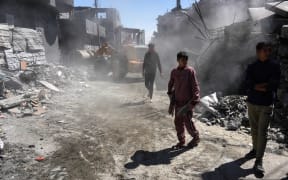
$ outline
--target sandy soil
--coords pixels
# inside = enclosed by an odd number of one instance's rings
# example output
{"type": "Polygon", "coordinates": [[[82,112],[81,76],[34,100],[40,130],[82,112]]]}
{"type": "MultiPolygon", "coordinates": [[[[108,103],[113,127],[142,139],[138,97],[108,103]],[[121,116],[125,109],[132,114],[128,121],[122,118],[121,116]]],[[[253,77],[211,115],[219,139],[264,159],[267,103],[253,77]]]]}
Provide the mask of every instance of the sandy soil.
{"type": "MultiPolygon", "coordinates": [[[[251,146],[250,136],[240,132],[230,132],[220,127],[209,127],[195,120],[200,131],[202,140],[198,147],[191,149],[185,149],[177,151],[173,151],[169,148],[177,142],[176,134],[174,128],[173,119],[167,115],[168,99],[164,92],[156,92],[155,98],[152,103],[147,102],[145,96],[146,92],[140,78],[134,76],[126,79],[122,82],[116,83],[104,81],[88,81],[84,83],[75,82],[62,93],[55,94],[47,105],[48,110],[46,115],[17,118],[7,114],[5,119],[0,119],[0,127],[5,137],[5,150],[3,156],[0,160],[0,179],[11,179],[22,180],[26,179],[85,180],[111,180],[115,179],[124,180],[135,180],[153,179],[157,180],[178,179],[236,179],[248,179],[255,178],[252,171],[253,161],[245,162],[241,157],[250,150],[251,146]],[[34,161],[37,156],[44,156],[45,160],[41,162],[34,161]]],[[[275,143],[269,142],[264,162],[267,172],[264,179],[279,179],[286,178],[288,157],[286,151],[275,151],[275,143]]],[[[191,138],[187,134],[187,142],[191,138]]]]}

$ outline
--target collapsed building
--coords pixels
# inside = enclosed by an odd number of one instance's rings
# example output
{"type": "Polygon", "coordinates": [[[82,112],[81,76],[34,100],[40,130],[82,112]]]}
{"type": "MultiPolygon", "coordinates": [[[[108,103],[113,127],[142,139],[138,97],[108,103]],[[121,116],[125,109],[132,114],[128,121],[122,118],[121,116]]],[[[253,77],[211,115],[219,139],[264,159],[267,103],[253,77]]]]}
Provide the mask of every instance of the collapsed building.
{"type": "MultiPolygon", "coordinates": [[[[158,30],[155,34],[154,40],[163,59],[167,62],[166,66],[166,70],[170,69],[176,64],[175,55],[179,50],[184,50],[188,51],[190,55],[191,63],[197,70],[202,91],[204,96],[216,91],[223,95],[238,95],[244,93],[242,83],[244,79],[246,66],[255,60],[255,46],[258,42],[263,41],[271,42],[273,49],[271,58],[281,64],[282,78],[278,94],[278,101],[275,108],[274,119],[272,126],[276,128],[275,132],[283,133],[287,141],[288,133],[288,120],[287,97],[288,92],[287,79],[287,47],[288,1],[265,1],[219,0],[215,1],[201,0],[187,9],[181,9],[181,5],[177,5],[172,11],[158,18],[158,30]]],[[[217,123],[221,125],[235,130],[247,122],[245,99],[240,96],[227,96],[214,106],[216,110],[219,110],[220,114],[216,115],[212,113],[212,118],[208,119],[204,118],[204,122],[210,124],[217,123]],[[242,103],[233,103],[238,101],[242,103]]]]}
{"type": "Polygon", "coordinates": [[[260,41],[271,41],[275,36],[270,35],[269,29],[267,29],[267,24],[262,22],[253,20],[248,8],[264,7],[264,1],[230,0],[218,0],[214,1],[200,0],[187,9],[180,9],[176,8],[164,15],[158,17],[158,28],[154,40],[162,57],[165,61],[166,70],[170,69],[176,64],[175,55],[179,50],[184,50],[188,51],[192,60],[193,66],[197,69],[202,88],[203,95],[211,93],[211,91],[220,91],[229,94],[238,93],[240,82],[235,84],[236,81],[241,81],[242,76],[241,72],[245,71],[245,66],[250,62],[254,60],[255,50],[256,43],[260,41]]]}

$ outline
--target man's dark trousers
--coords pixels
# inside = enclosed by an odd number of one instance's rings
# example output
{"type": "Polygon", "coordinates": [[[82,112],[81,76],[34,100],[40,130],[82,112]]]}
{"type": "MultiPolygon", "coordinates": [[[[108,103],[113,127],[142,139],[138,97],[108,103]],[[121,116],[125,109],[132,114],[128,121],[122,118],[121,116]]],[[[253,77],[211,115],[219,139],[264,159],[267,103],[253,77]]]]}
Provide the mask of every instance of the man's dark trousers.
{"type": "Polygon", "coordinates": [[[148,90],[149,92],[149,96],[152,100],[153,93],[153,90],[155,78],[156,76],[156,72],[154,73],[145,73],[145,86],[148,90]]]}

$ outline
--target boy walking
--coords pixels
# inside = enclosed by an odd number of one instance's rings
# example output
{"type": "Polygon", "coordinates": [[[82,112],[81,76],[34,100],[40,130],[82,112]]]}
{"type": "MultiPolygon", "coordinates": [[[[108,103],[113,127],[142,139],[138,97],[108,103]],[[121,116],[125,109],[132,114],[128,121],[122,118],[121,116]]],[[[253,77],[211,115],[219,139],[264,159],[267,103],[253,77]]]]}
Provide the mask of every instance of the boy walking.
{"type": "Polygon", "coordinates": [[[267,133],[270,121],[272,116],[273,104],[276,96],[276,92],[279,85],[280,79],[280,66],[269,59],[270,53],[269,48],[266,43],[261,42],[256,45],[257,60],[252,64],[248,66],[247,70],[246,81],[248,93],[248,97],[247,101],[248,107],[248,113],[251,129],[252,136],[253,148],[246,156],[247,159],[251,159],[256,158],[254,169],[256,174],[264,174],[263,162],[263,158],[266,146],[267,140],[267,133]]]}
{"type": "Polygon", "coordinates": [[[188,132],[193,138],[188,145],[188,147],[193,147],[197,146],[200,141],[199,134],[192,119],[193,113],[193,109],[200,100],[200,90],[195,71],[193,68],[188,66],[188,56],[186,52],[178,52],[177,57],[178,67],[172,70],[170,80],[168,86],[168,94],[174,101],[174,107],[169,109],[169,114],[173,115],[175,109],[175,124],[179,143],[172,147],[175,149],[182,149],[185,145],[185,127],[188,132]]]}

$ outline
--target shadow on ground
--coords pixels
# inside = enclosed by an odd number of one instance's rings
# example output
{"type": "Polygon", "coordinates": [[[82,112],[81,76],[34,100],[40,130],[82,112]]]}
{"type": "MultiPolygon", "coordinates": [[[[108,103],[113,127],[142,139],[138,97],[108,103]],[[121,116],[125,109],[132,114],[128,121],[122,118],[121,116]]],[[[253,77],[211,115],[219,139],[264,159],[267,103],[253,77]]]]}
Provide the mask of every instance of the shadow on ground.
{"type": "Polygon", "coordinates": [[[130,162],[124,165],[125,168],[130,169],[136,169],[139,165],[150,166],[154,165],[171,164],[171,160],[176,157],[190,149],[186,148],[178,150],[173,150],[172,148],[168,148],[160,151],[152,152],[141,150],[138,151],[134,153],[134,154],[131,158],[132,162],[130,162]]]}
{"type": "Polygon", "coordinates": [[[227,179],[232,180],[238,180],[245,177],[250,175],[254,173],[252,168],[248,169],[244,169],[240,167],[244,164],[244,163],[248,161],[248,160],[244,158],[241,158],[234,161],[227,163],[223,164],[217,168],[213,171],[202,174],[202,179],[205,180],[216,180],[214,179],[225,180],[227,179]]]}

